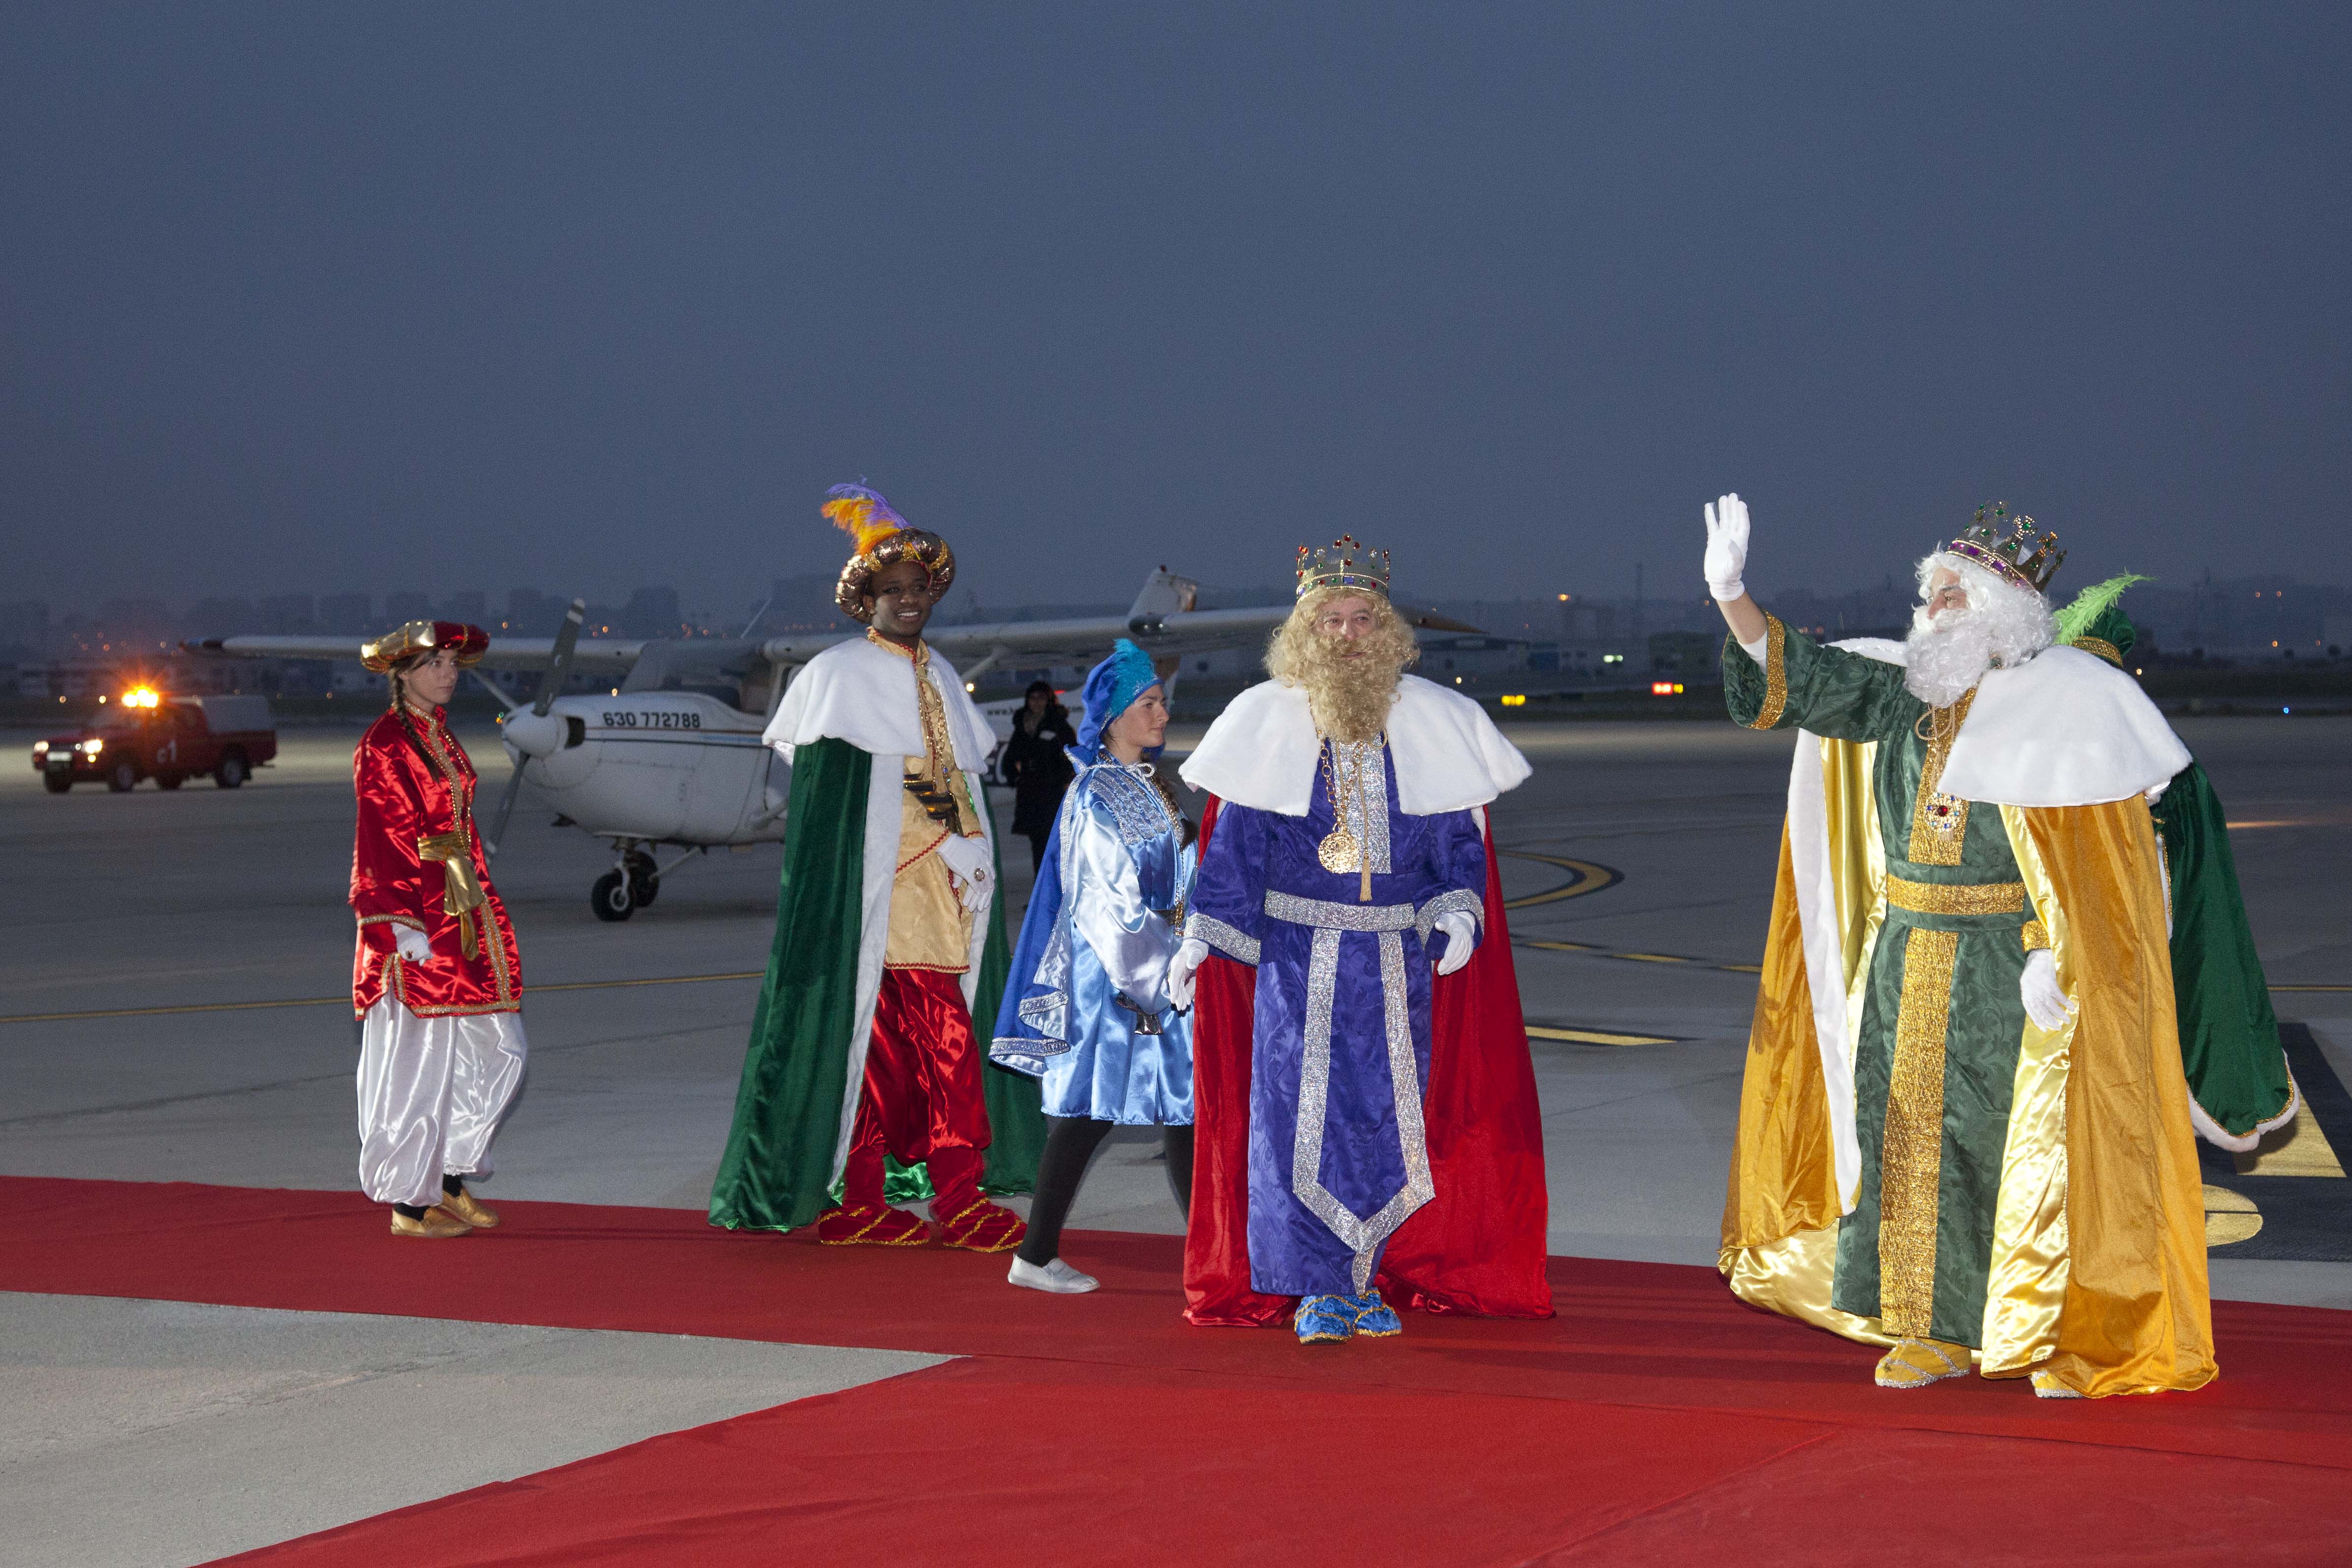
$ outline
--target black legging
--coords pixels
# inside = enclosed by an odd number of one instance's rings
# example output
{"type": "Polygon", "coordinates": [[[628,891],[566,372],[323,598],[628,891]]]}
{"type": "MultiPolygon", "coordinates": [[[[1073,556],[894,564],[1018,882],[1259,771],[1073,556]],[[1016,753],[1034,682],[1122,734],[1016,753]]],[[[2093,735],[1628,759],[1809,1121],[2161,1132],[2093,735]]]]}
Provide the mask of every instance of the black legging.
{"type": "Polygon", "coordinates": [[[1041,872],[1043,857],[1051,836],[1051,827],[1045,830],[1027,835],[1033,849],[1033,872],[1041,872]]]}
{"type": "MultiPolygon", "coordinates": [[[[1056,1257],[1063,1226],[1093,1154],[1115,1123],[1089,1119],[1047,1117],[1048,1131],[1029,1215],[1026,1237],[1016,1256],[1033,1265],[1043,1266],[1056,1257]]],[[[1181,1215],[1188,1217],[1193,1154],[1193,1128],[1188,1124],[1163,1127],[1163,1144],[1167,1178],[1181,1215]]]]}

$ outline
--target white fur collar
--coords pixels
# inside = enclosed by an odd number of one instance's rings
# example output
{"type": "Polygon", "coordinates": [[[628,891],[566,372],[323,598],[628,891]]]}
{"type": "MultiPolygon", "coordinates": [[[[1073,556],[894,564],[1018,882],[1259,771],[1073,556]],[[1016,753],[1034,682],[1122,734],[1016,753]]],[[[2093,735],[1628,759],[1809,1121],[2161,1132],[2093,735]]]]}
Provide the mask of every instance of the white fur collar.
{"type": "MultiPolygon", "coordinates": [[[[2159,711],[2129,677],[2093,654],[2063,644],[2044,650],[2021,666],[1986,672],[1962,730],[1953,742],[1938,787],[1959,798],[1990,804],[2039,807],[2101,804],[2162,788],[2193,759],[2159,711]]],[[[1904,644],[1878,639],[1853,639],[1832,645],[1886,662],[1903,664],[1904,644]]]]}
{"type": "MultiPolygon", "coordinates": [[[[1475,701],[1416,676],[1404,675],[1386,730],[1398,780],[1399,809],[1408,816],[1427,816],[1484,805],[1527,779],[1532,769],[1475,701]]],[[[1311,803],[1321,747],[1305,690],[1269,680],[1245,689],[1230,703],[1179,771],[1185,783],[1234,803],[1291,816],[1304,816],[1311,803]]]]}
{"type": "MultiPolygon", "coordinates": [[[[861,637],[829,647],[811,660],[793,679],[762,738],[790,763],[795,747],[825,738],[843,739],[865,752],[879,755],[920,756],[926,752],[910,658],[861,637]]],[[[950,662],[932,649],[929,662],[931,682],[940,697],[959,769],[982,772],[996,744],[992,731],[965,691],[961,679],[950,662]]]]}

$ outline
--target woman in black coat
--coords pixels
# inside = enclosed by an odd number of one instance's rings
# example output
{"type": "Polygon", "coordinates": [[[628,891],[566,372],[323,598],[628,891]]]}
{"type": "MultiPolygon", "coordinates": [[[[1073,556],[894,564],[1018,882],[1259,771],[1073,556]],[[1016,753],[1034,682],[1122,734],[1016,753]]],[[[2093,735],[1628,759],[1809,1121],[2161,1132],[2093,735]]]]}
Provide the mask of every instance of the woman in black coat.
{"type": "Polygon", "coordinates": [[[1033,847],[1033,869],[1040,865],[1065,792],[1074,774],[1064,751],[1076,739],[1067,715],[1048,681],[1037,680],[1026,689],[1024,708],[1014,715],[1013,729],[999,764],[1000,775],[1013,785],[1016,798],[1012,831],[1028,837],[1033,847]]]}

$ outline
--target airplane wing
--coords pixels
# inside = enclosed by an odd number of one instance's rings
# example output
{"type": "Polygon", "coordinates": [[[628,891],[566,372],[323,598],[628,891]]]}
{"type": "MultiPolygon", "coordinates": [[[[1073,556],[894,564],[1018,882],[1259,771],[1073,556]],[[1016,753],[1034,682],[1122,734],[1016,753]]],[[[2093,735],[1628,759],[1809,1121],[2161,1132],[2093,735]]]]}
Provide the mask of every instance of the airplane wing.
{"type": "MultiPolygon", "coordinates": [[[[190,640],[182,646],[189,651],[245,658],[357,660],[362,637],[254,636],[190,640]]],[[[581,639],[574,646],[573,668],[624,674],[638,660],[646,646],[645,639],[581,639]]],[[[554,639],[494,637],[480,663],[490,668],[545,668],[553,662],[554,639]]]]}

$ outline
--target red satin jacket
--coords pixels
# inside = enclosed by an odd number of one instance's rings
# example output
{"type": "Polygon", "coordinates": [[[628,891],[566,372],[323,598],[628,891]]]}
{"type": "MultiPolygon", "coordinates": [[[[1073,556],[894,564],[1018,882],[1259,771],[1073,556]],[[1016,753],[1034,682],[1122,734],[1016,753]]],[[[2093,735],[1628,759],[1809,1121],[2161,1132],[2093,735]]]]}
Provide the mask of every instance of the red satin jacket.
{"type": "Polygon", "coordinates": [[[446,730],[442,710],[435,709],[429,723],[412,713],[410,725],[388,712],[371,727],[355,752],[353,768],[357,816],[350,898],[359,921],[352,993],[355,1015],[362,1015],[389,992],[414,1014],[427,1016],[519,1011],[522,991],[518,946],[506,911],[492,885],[472,816],[477,776],[467,754],[446,730]],[[410,963],[397,952],[395,930],[403,924],[425,933],[435,951],[431,963],[410,963]]]}

